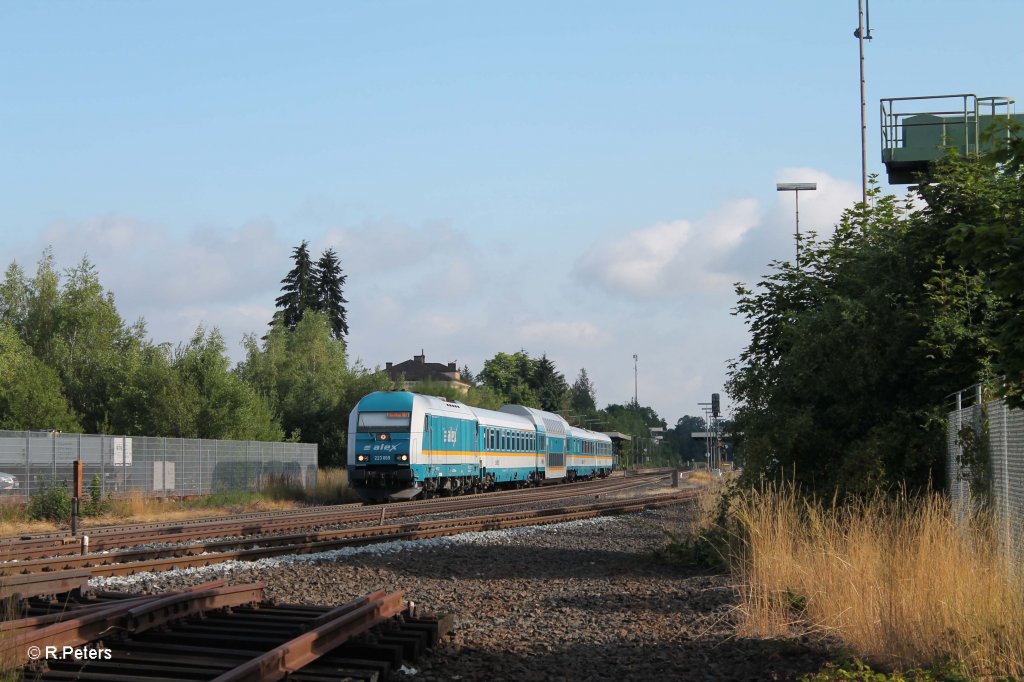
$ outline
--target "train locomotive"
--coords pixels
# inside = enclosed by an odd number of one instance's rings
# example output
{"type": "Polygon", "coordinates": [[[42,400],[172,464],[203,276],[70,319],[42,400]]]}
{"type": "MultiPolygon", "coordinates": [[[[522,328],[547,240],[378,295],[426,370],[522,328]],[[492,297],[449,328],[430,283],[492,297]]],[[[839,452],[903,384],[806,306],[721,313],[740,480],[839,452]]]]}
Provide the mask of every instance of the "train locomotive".
{"type": "Polygon", "coordinates": [[[350,414],[347,456],[349,483],[365,501],[376,502],[468,493],[561,481],[606,477],[613,469],[614,457],[611,439],[604,434],[574,427],[558,414],[519,405],[506,405],[497,411],[471,407],[455,400],[403,391],[374,392],[362,398],[350,414]]]}

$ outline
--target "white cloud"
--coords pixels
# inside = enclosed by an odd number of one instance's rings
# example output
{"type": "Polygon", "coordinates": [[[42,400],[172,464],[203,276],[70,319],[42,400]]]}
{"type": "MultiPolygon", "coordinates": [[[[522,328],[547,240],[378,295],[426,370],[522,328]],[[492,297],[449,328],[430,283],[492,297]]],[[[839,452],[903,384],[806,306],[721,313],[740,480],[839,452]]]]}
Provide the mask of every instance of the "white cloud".
{"type": "Polygon", "coordinates": [[[463,233],[444,223],[433,223],[417,228],[404,223],[390,220],[369,220],[356,227],[336,227],[327,231],[322,239],[315,241],[312,245],[318,252],[332,246],[339,255],[344,271],[356,274],[376,274],[389,270],[398,273],[424,269],[439,271],[449,268],[454,261],[463,259],[472,252],[471,240],[463,233]]]}
{"type": "MultiPolygon", "coordinates": [[[[765,271],[770,260],[791,258],[794,221],[792,193],[779,193],[778,201],[766,211],[755,198],[737,199],[698,219],[678,219],[632,230],[624,235],[599,240],[576,261],[572,271],[576,280],[617,296],[635,299],[670,299],[689,294],[712,295],[731,294],[734,281],[753,279],[765,271]]],[[[817,192],[801,192],[801,233],[816,230],[820,235],[829,234],[844,208],[851,206],[859,194],[859,187],[852,183],[836,180],[818,171],[797,168],[780,170],[779,182],[798,180],[819,183],[817,192]]]]}
{"type": "Polygon", "coordinates": [[[41,235],[44,244],[52,244],[62,262],[74,262],[84,254],[96,265],[105,286],[115,292],[118,302],[133,308],[143,306],[154,310],[164,306],[226,304],[235,303],[283,277],[282,264],[286,262],[286,247],[275,236],[274,225],[267,223],[248,223],[236,229],[198,228],[183,237],[174,235],[165,226],[116,215],[111,215],[79,222],[62,222],[54,224],[41,235]]]}
{"type": "Polygon", "coordinates": [[[559,320],[536,320],[524,323],[520,326],[522,337],[531,347],[572,349],[583,346],[594,348],[606,345],[609,339],[609,334],[601,329],[595,324],[586,320],[567,321],[559,320]]]}
{"type": "Polygon", "coordinates": [[[290,268],[290,246],[270,221],[254,221],[235,228],[201,227],[181,235],[163,225],[127,216],[114,214],[77,221],[58,221],[39,233],[36,243],[26,246],[38,254],[48,245],[52,246],[58,268],[76,264],[85,254],[95,266],[102,286],[114,294],[118,310],[127,322],[145,318],[149,337],[155,342],[177,344],[188,340],[199,325],[218,328],[224,336],[230,354],[236,360],[241,358],[240,342],[247,332],[262,333],[274,311],[274,298],[278,295],[279,281],[290,268]]]}
{"type": "Polygon", "coordinates": [[[702,219],[693,221],[682,219],[633,230],[624,237],[605,240],[596,244],[579,258],[572,271],[578,281],[597,285],[610,293],[636,298],[657,298],[686,293],[704,293],[718,289],[732,280],[730,272],[717,270],[711,265],[739,244],[747,232],[756,226],[759,215],[759,205],[754,199],[742,199],[730,203],[702,219]]]}

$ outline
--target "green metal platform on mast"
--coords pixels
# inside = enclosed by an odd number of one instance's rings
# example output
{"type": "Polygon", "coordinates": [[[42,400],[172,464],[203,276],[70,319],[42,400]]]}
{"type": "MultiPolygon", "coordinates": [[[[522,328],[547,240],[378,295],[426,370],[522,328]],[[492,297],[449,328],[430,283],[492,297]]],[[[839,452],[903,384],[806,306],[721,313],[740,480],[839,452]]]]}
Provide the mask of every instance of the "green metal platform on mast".
{"type": "Polygon", "coordinates": [[[916,182],[920,173],[927,173],[929,164],[943,157],[947,149],[954,148],[962,157],[990,151],[1009,140],[1014,135],[1022,135],[1019,128],[1015,133],[1013,123],[1024,127],[1024,114],[1014,113],[1014,99],[1007,97],[977,97],[974,93],[936,96],[891,98],[881,100],[881,151],[890,184],[907,184],[916,182]]]}

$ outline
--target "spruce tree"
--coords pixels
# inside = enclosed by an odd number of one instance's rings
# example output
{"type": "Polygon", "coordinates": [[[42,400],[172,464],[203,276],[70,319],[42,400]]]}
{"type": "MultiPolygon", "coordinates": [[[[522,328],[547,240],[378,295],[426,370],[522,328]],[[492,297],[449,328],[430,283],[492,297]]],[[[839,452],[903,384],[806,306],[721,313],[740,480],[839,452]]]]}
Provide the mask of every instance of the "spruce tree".
{"type": "Polygon", "coordinates": [[[337,255],[333,249],[326,249],[317,263],[314,275],[318,310],[326,315],[330,323],[333,339],[340,340],[349,333],[346,317],[346,309],[344,304],[348,302],[343,296],[343,287],[348,275],[343,275],[337,255]]]}
{"type": "Polygon", "coordinates": [[[275,318],[280,317],[286,329],[293,331],[307,309],[318,309],[315,275],[308,249],[308,241],[303,240],[301,244],[294,248],[292,257],[295,265],[282,281],[282,295],[277,298],[275,302],[279,312],[275,314],[275,318]]]}
{"type": "Polygon", "coordinates": [[[537,393],[541,404],[542,409],[554,412],[563,409],[568,400],[568,388],[562,374],[558,372],[554,363],[544,354],[538,363],[535,371],[537,393]]]}
{"type": "Polygon", "coordinates": [[[569,394],[570,404],[574,411],[581,413],[589,413],[596,410],[596,394],[593,382],[590,380],[585,368],[581,368],[578,377],[569,389],[569,394]]]}

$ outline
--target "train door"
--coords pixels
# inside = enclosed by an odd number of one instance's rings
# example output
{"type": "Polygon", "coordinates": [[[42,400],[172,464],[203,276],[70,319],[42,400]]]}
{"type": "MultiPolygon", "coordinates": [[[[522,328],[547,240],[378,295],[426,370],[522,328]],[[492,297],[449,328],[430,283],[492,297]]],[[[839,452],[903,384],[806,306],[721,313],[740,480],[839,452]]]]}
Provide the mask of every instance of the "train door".
{"type": "Polygon", "coordinates": [[[533,449],[535,453],[534,475],[539,479],[543,477],[546,459],[546,453],[547,447],[546,438],[546,434],[542,431],[538,429],[535,434],[535,446],[533,449]]]}
{"type": "Polygon", "coordinates": [[[545,478],[560,478],[564,477],[565,471],[565,459],[566,439],[558,437],[548,438],[548,445],[546,461],[546,467],[545,478]]]}
{"type": "Polygon", "coordinates": [[[433,432],[432,425],[432,417],[429,415],[425,415],[424,420],[423,451],[426,456],[426,462],[428,466],[428,471],[433,471],[434,444],[432,436],[433,432]]]}

